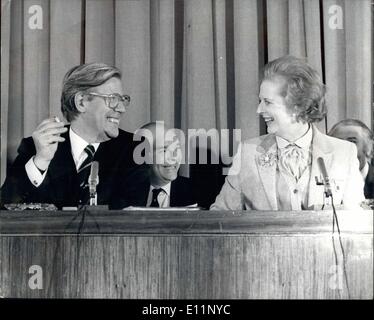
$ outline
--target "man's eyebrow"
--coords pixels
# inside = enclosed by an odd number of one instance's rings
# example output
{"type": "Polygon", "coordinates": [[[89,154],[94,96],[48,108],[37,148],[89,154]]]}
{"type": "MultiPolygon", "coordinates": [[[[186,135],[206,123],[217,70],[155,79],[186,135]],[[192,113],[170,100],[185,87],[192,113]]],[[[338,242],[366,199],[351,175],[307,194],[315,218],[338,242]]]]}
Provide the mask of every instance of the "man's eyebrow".
{"type": "Polygon", "coordinates": [[[261,99],[265,100],[274,101],[273,99],[267,97],[263,97],[259,96],[260,101],[261,99]]]}

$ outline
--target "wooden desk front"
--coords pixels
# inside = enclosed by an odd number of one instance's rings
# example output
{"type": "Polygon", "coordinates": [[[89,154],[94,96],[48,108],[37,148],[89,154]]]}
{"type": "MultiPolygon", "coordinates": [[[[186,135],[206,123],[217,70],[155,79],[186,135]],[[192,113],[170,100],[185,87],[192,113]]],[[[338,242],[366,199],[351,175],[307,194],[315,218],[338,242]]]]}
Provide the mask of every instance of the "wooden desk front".
{"type": "Polygon", "coordinates": [[[373,211],[356,212],[338,211],[349,292],[345,283],[342,253],[336,232],[334,244],[339,266],[335,267],[332,233],[332,212],[223,212],[195,211],[186,212],[170,211],[139,212],[127,211],[88,211],[84,214],[75,212],[20,212],[0,211],[0,296],[19,298],[60,298],[217,299],[347,299],[373,299],[373,211]],[[42,288],[31,289],[29,283],[32,276],[39,275],[31,266],[37,266],[42,273],[42,288]]]}

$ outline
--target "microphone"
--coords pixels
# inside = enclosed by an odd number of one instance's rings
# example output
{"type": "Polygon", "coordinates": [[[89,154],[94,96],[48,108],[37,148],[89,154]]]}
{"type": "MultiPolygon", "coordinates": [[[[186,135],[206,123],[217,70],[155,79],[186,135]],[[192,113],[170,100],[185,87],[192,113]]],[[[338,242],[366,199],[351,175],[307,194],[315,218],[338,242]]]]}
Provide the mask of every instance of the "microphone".
{"type": "Polygon", "coordinates": [[[328,197],[332,196],[332,191],[329,176],[328,176],[326,168],[325,163],[322,157],[317,158],[317,160],[318,164],[324,180],[325,192],[326,197],[328,197]]]}
{"type": "Polygon", "coordinates": [[[98,174],[99,168],[99,164],[97,161],[93,161],[91,164],[91,169],[88,181],[90,197],[90,205],[97,205],[97,195],[96,188],[99,182],[99,178],[98,174]]]}

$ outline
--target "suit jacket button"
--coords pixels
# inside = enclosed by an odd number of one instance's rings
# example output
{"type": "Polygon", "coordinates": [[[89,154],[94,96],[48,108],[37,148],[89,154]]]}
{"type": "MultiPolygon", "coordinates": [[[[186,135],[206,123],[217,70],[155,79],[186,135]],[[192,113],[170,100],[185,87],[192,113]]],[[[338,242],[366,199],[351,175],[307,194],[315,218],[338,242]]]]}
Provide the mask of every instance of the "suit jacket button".
{"type": "Polygon", "coordinates": [[[295,193],[293,194],[295,194],[299,193],[298,192],[297,188],[296,190],[295,188],[293,192],[295,193]]]}

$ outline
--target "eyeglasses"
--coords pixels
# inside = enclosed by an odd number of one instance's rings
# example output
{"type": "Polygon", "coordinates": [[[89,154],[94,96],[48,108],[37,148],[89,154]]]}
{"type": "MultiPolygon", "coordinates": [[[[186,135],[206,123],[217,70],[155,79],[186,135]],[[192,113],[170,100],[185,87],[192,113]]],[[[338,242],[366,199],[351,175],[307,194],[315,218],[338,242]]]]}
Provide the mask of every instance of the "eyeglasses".
{"type": "Polygon", "coordinates": [[[103,94],[92,92],[88,92],[87,95],[95,96],[103,98],[106,104],[106,106],[114,110],[116,110],[116,109],[121,102],[126,108],[130,103],[131,99],[129,95],[121,95],[117,93],[109,94],[103,94]]]}

